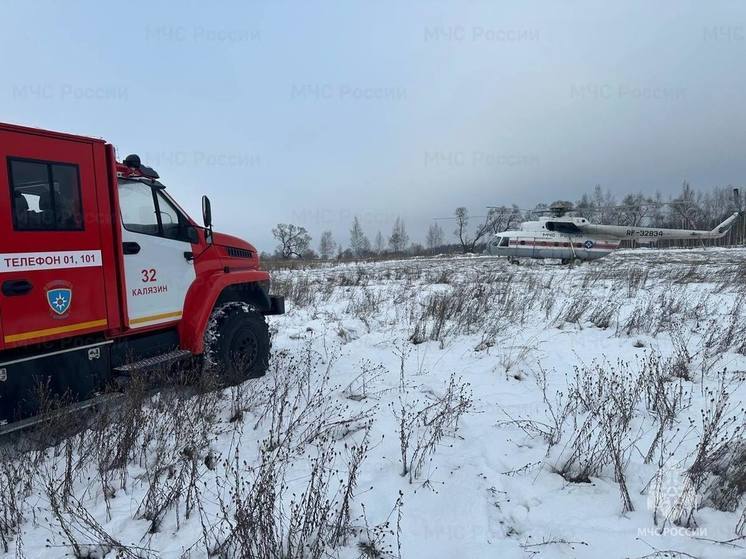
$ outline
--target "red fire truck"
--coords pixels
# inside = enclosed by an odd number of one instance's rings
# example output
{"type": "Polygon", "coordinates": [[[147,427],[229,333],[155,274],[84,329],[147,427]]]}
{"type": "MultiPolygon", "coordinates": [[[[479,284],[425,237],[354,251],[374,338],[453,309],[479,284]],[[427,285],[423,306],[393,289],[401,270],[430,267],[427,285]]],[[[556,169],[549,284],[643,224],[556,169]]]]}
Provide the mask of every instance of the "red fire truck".
{"type": "Polygon", "coordinates": [[[172,198],[154,170],[142,164],[135,154],[117,163],[114,147],[102,140],[0,123],[0,423],[9,423],[36,415],[41,395],[53,395],[88,402],[135,373],[187,363],[215,362],[227,381],[233,382],[264,374],[269,360],[270,340],[265,315],[284,313],[284,299],[269,294],[270,276],[260,269],[257,250],[245,240],[213,231],[209,198],[202,198],[203,226],[197,225],[172,198]]]}

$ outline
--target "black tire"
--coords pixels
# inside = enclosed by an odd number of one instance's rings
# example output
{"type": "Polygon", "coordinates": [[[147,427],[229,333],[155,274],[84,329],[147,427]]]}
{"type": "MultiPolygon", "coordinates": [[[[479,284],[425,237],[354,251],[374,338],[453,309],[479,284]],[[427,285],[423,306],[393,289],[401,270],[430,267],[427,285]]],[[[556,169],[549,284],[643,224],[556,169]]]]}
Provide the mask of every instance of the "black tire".
{"type": "Polygon", "coordinates": [[[238,384],[248,379],[261,377],[266,373],[270,356],[271,344],[268,326],[264,316],[248,305],[240,303],[230,303],[214,310],[209,323],[206,335],[205,357],[206,366],[216,371],[223,382],[228,385],[238,384]]]}

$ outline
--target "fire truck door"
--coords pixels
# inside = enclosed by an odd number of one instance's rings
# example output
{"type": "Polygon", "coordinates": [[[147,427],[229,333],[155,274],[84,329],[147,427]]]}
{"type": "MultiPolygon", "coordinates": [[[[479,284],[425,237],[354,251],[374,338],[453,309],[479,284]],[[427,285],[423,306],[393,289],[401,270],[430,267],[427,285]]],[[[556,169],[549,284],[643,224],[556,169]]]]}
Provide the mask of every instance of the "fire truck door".
{"type": "Polygon", "coordinates": [[[192,258],[192,247],[189,234],[191,226],[186,218],[168,198],[163,188],[139,181],[122,179],[119,183],[119,201],[121,212],[127,307],[130,328],[139,328],[177,321],[181,318],[186,293],[196,276],[192,258]]]}
{"type": "Polygon", "coordinates": [[[11,132],[0,132],[0,184],[5,192],[0,192],[0,319],[2,326],[2,346],[9,347],[43,342],[105,330],[108,326],[101,250],[93,150],[89,143],[11,132]]]}

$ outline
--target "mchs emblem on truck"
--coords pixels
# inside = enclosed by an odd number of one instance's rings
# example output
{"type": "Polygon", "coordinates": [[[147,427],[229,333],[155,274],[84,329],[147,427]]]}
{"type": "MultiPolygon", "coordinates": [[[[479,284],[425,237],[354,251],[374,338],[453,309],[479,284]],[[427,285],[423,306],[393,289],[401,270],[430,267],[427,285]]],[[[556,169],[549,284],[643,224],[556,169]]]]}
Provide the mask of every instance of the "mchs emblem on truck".
{"type": "Polygon", "coordinates": [[[0,123],[0,368],[0,431],[6,432],[34,422],[40,411],[39,386],[48,386],[54,396],[81,401],[85,406],[110,397],[135,376],[174,378],[167,373],[177,370],[198,377],[209,372],[224,385],[263,375],[268,367],[271,343],[266,316],[284,313],[284,298],[270,295],[270,273],[261,270],[257,250],[243,239],[213,231],[211,205],[206,195],[202,200],[202,223],[197,223],[180,207],[155,170],[143,164],[135,154],[118,160],[114,146],[102,140],[0,123]]]}
{"type": "Polygon", "coordinates": [[[68,288],[49,288],[46,294],[49,305],[53,312],[60,316],[64,316],[70,308],[72,297],[72,289],[68,288]]]}

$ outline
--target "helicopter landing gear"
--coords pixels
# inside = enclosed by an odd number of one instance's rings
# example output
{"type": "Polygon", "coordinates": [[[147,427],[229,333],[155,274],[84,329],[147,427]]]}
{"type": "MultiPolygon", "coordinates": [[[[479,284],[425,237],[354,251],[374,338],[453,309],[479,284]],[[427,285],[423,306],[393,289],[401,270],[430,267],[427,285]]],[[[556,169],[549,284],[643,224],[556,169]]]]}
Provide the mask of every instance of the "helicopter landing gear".
{"type": "Polygon", "coordinates": [[[520,263],[518,259],[519,258],[514,257],[510,256],[512,257],[508,257],[508,262],[513,265],[519,265],[520,263]]]}

